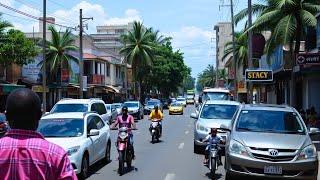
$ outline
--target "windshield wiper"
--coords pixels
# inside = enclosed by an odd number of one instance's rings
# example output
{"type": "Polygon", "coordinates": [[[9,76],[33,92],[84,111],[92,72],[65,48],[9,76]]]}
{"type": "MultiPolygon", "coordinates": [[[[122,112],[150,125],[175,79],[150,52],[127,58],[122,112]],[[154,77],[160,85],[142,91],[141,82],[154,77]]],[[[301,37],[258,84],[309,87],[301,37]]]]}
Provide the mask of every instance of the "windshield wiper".
{"type": "Polygon", "coordinates": [[[253,129],[247,128],[237,128],[237,130],[241,130],[250,131],[255,131],[253,129]]]}

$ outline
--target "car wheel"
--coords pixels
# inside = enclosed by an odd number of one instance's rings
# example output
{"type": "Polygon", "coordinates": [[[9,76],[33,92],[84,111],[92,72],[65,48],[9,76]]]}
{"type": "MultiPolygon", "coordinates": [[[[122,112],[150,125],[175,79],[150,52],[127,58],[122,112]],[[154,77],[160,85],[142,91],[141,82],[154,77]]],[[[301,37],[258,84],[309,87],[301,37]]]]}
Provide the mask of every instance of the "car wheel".
{"type": "Polygon", "coordinates": [[[196,154],[200,154],[200,149],[201,151],[200,147],[201,146],[199,146],[194,143],[194,153],[196,154]]]}
{"type": "Polygon", "coordinates": [[[182,111],[181,115],[185,114],[183,113],[182,111]]]}
{"type": "Polygon", "coordinates": [[[143,113],[141,119],[144,119],[144,115],[143,113]]]}
{"type": "Polygon", "coordinates": [[[230,173],[226,173],[226,175],[225,180],[236,180],[236,178],[232,175],[230,173]]]}
{"type": "Polygon", "coordinates": [[[89,159],[87,154],[85,154],[82,159],[81,167],[81,171],[79,175],[79,179],[83,180],[87,178],[89,173],[89,159]]]}
{"type": "Polygon", "coordinates": [[[111,145],[108,141],[108,143],[106,148],[105,157],[103,160],[104,163],[107,164],[111,161],[111,145]]]}

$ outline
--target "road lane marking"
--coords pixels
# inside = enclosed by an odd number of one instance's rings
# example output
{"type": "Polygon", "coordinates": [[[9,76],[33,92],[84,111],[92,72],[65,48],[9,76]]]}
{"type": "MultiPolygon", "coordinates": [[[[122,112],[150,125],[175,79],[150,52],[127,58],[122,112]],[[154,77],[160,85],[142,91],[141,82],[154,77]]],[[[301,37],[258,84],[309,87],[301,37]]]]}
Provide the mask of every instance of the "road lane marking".
{"type": "Polygon", "coordinates": [[[184,145],[184,143],[181,143],[178,147],[178,149],[183,149],[184,145]]]}
{"type": "Polygon", "coordinates": [[[185,131],[185,134],[188,134],[189,132],[190,131],[185,131]]]}
{"type": "Polygon", "coordinates": [[[140,134],[140,132],[137,132],[137,134],[140,134]]]}
{"type": "Polygon", "coordinates": [[[167,174],[164,180],[174,180],[175,176],[175,174],[167,174]]]}

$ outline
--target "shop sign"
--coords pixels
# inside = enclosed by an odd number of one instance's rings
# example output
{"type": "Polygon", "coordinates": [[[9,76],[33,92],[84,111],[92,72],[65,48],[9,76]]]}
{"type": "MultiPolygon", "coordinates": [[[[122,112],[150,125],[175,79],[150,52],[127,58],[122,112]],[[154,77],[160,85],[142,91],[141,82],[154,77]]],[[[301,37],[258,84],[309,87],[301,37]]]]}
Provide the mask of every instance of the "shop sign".
{"type": "Polygon", "coordinates": [[[87,91],[87,76],[83,76],[83,80],[82,78],[83,82],[83,91],[87,91]]]}
{"type": "Polygon", "coordinates": [[[246,83],[244,80],[238,80],[238,85],[237,83],[238,87],[238,93],[246,93],[247,92],[247,88],[246,83]]]}
{"type": "Polygon", "coordinates": [[[273,71],[271,70],[246,70],[245,75],[246,81],[273,81],[273,71]]]}
{"type": "MultiPolygon", "coordinates": [[[[32,86],[32,91],[37,92],[43,92],[43,86],[39,85],[34,85],[36,86],[32,86]]],[[[45,89],[46,92],[49,92],[49,88],[47,86],[45,89]]]]}
{"type": "Polygon", "coordinates": [[[318,53],[312,53],[314,54],[308,53],[304,53],[306,54],[298,54],[296,57],[296,61],[297,65],[320,65],[320,54],[318,53]]]}
{"type": "Polygon", "coordinates": [[[62,69],[61,72],[62,83],[69,83],[69,73],[68,69],[62,69]]]}
{"type": "Polygon", "coordinates": [[[132,73],[132,69],[127,69],[128,82],[132,82],[133,80],[133,78],[132,75],[133,77],[132,73]]]}

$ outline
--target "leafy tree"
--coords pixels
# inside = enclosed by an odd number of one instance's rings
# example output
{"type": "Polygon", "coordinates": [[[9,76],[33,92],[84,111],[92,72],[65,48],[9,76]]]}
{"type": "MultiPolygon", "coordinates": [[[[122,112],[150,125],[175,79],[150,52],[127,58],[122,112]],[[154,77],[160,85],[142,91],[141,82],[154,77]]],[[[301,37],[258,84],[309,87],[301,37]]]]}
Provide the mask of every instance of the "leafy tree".
{"type": "MultiPolygon", "coordinates": [[[[124,34],[120,37],[125,43],[125,47],[121,49],[120,53],[125,55],[128,61],[128,63],[132,65],[132,66],[134,81],[135,82],[139,81],[139,82],[143,81],[141,76],[137,76],[137,69],[142,65],[151,65],[154,59],[154,49],[152,45],[151,37],[154,35],[148,31],[143,27],[143,23],[135,21],[133,25],[133,30],[128,32],[130,33],[128,34],[124,34]]],[[[135,86],[135,92],[137,98],[138,96],[138,88],[136,84],[135,86]]]]}
{"type": "Polygon", "coordinates": [[[195,78],[194,78],[190,75],[189,75],[185,77],[183,82],[183,86],[186,92],[187,89],[188,90],[193,90],[195,87],[195,78]]]}
{"type": "MultiPolygon", "coordinates": [[[[68,29],[63,33],[58,32],[52,25],[48,29],[50,30],[52,37],[51,41],[47,41],[46,54],[46,67],[50,72],[52,80],[53,78],[57,78],[57,76],[59,69],[65,68],[69,70],[69,72],[72,72],[71,65],[71,61],[72,61],[78,64],[79,62],[78,58],[71,54],[70,52],[74,51],[78,51],[78,47],[73,44],[74,38],[74,37],[69,29],[68,29]]],[[[42,60],[38,65],[40,65],[39,66],[43,64],[42,60]]]]}
{"type": "Polygon", "coordinates": [[[216,76],[217,74],[215,69],[213,65],[208,65],[206,69],[200,73],[198,75],[197,85],[197,89],[199,92],[199,88],[208,87],[214,87],[215,85],[216,76]]]}
{"type": "MultiPolygon", "coordinates": [[[[34,45],[33,41],[27,38],[24,33],[19,30],[11,29],[4,33],[0,26],[0,32],[2,35],[2,39],[0,42],[0,67],[4,67],[3,68],[7,67],[12,64],[20,65],[21,66],[30,63],[34,61],[34,57],[38,55],[41,51],[34,45]]],[[[1,27],[1,22],[0,25],[1,27]]]]}
{"type": "Polygon", "coordinates": [[[6,29],[12,27],[14,26],[9,22],[4,20],[3,21],[1,17],[2,15],[1,11],[0,13],[0,34],[1,36],[4,35],[6,29]]]}
{"type": "Polygon", "coordinates": [[[225,68],[221,69],[218,69],[217,73],[216,71],[217,77],[218,79],[227,81],[229,76],[228,72],[229,71],[225,68]]]}

